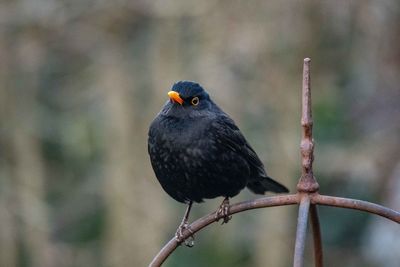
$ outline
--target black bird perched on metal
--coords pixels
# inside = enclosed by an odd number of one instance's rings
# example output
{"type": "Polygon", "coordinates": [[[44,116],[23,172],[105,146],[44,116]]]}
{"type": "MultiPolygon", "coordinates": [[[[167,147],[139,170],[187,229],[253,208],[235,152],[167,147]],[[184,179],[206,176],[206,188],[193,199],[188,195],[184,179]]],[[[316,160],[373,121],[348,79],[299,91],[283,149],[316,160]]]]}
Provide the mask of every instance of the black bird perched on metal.
{"type": "Polygon", "coordinates": [[[229,210],[229,198],[235,196],[245,187],[257,194],[263,194],[267,191],[279,193],[288,192],[286,187],[268,177],[258,156],[246,140],[232,119],[217,106],[210,98],[207,92],[197,83],[186,81],[181,81],[174,84],[168,95],[170,99],[163,107],[150,126],[148,140],[148,150],[154,171],[162,187],[171,197],[180,202],[189,204],[183,219],[177,231],[176,236],[177,241],[181,243],[182,231],[188,227],[187,222],[191,207],[193,202],[201,202],[206,198],[225,197],[216,214],[217,218],[223,218],[225,223],[230,219],[228,215],[229,210]]]}

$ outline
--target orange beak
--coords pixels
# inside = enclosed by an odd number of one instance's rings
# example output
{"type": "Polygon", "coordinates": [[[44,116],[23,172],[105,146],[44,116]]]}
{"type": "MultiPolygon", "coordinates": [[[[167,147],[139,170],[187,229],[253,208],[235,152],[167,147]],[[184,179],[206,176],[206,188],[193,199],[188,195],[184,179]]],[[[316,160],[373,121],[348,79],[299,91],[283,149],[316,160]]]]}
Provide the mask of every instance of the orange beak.
{"type": "Polygon", "coordinates": [[[181,105],[182,105],[184,101],[183,100],[180,96],[179,93],[178,93],[174,91],[169,91],[168,94],[169,98],[174,102],[176,102],[180,104],[181,105]]]}

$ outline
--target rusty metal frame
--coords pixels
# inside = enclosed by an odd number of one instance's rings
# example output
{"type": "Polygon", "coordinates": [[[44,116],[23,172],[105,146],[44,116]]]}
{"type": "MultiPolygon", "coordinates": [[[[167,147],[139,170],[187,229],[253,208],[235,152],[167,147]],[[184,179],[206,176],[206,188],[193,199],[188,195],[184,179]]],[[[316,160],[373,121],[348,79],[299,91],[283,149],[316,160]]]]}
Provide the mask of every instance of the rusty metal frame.
{"type": "MultiPolygon", "coordinates": [[[[311,108],[311,92],[310,67],[311,59],[305,58],[303,68],[302,105],[302,115],[301,119],[302,131],[302,138],[300,147],[302,162],[302,174],[297,185],[297,194],[280,195],[269,197],[263,197],[253,200],[232,204],[229,209],[229,215],[253,209],[281,206],[298,204],[299,208],[295,247],[293,262],[294,267],[304,267],[304,253],[305,249],[308,220],[310,216],[311,227],[313,235],[314,253],[314,261],[316,267],[323,267],[323,253],[320,226],[318,214],[317,205],[321,205],[345,208],[363,211],[381,216],[400,224],[400,212],[388,208],[377,204],[361,200],[322,195],[318,194],[319,186],[313,174],[314,144],[312,133],[313,122],[311,108]]],[[[186,229],[183,233],[183,239],[185,239],[209,225],[219,220],[215,212],[213,212],[193,222],[189,227],[190,231],[186,229]]],[[[180,244],[173,237],[157,254],[149,265],[151,267],[160,267],[169,256],[180,244]]]]}

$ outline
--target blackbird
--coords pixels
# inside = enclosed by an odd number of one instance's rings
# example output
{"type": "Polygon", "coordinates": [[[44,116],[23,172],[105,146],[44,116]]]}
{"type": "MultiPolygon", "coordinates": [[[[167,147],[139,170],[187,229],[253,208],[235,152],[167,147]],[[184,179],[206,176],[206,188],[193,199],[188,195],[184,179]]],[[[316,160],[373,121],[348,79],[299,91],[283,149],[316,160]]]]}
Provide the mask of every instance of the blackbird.
{"type": "Polygon", "coordinates": [[[176,233],[176,241],[182,242],[182,231],[188,228],[188,218],[193,201],[198,203],[206,199],[222,196],[224,200],[216,213],[216,219],[222,218],[225,223],[229,221],[229,198],[235,196],[245,187],[257,194],[263,194],[267,191],[279,193],[289,192],[286,187],[268,177],[263,165],[256,153],[246,140],[232,119],[211,100],[208,93],[197,83],[189,81],[179,81],[173,85],[171,91],[168,92],[169,99],[150,125],[148,136],[148,150],[152,166],[156,176],[162,187],[169,195],[177,201],[188,204],[183,220],[176,233]]]}

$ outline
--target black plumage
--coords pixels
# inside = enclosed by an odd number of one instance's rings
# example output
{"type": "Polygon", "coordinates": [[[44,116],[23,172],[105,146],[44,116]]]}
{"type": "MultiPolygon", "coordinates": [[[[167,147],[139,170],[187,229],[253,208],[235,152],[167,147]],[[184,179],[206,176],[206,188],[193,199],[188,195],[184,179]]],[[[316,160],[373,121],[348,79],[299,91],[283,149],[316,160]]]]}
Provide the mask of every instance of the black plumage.
{"type": "Polygon", "coordinates": [[[175,83],[172,88],[184,101],[182,105],[173,100],[169,100],[151,124],[149,132],[148,149],[150,155],[152,166],[159,181],[165,191],[177,201],[188,203],[189,201],[200,202],[205,198],[214,198],[219,196],[232,197],[236,195],[246,186],[253,192],[257,194],[263,194],[267,191],[280,193],[287,192],[287,189],[267,176],[262,163],[255,152],[248,143],[232,119],[217,106],[199,84],[185,81],[175,83]],[[190,103],[193,97],[198,97],[198,104],[194,105],[190,103]]]}
{"type": "Polygon", "coordinates": [[[165,191],[176,200],[184,203],[201,202],[205,199],[221,196],[227,198],[237,195],[242,189],[246,187],[256,194],[263,194],[267,191],[279,193],[288,192],[286,187],[268,177],[263,165],[256,153],[248,143],[232,119],[213,102],[206,91],[197,83],[186,81],[174,83],[172,90],[168,94],[170,98],[151,124],[148,139],[148,150],[153,168],[157,178],[165,191]]]}

